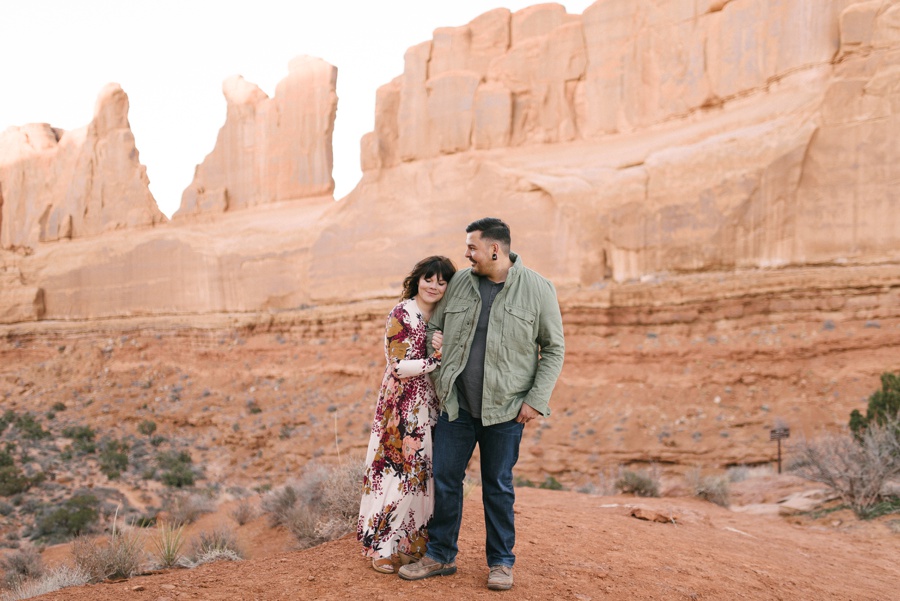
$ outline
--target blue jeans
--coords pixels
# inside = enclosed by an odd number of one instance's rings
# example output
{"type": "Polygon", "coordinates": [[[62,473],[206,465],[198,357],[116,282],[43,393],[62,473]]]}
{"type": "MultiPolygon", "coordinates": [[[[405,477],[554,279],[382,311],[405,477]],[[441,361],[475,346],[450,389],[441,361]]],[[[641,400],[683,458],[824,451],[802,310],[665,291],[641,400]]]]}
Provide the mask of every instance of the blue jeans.
{"type": "Polygon", "coordinates": [[[435,503],[434,514],[428,526],[429,540],[426,555],[439,563],[451,563],[456,559],[463,506],[463,483],[467,466],[477,443],[480,449],[483,502],[486,528],[486,553],[488,566],[503,565],[513,567],[515,560],[514,552],[515,536],[513,505],[515,500],[512,470],[517,461],[524,425],[513,421],[484,427],[479,419],[460,409],[458,418],[451,423],[443,412],[439,417],[434,433],[433,456],[435,503]]]}

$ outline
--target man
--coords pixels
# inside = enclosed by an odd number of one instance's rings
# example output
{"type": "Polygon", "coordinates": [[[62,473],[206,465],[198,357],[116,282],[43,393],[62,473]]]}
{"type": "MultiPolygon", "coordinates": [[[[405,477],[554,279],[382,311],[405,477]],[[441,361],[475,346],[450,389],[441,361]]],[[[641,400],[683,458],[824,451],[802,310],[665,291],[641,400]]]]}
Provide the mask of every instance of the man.
{"type": "Polygon", "coordinates": [[[486,528],[486,552],[489,569],[488,588],[501,591],[512,587],[515,537],[513,508],[515,497],[512,474],[525,424],[539,416],[549,416],[549,398],[563,365],[564,347],[562,320],[553,283],[525,267],[518,255],[510,252],[510,230],[502,220],[486,217],[467,226],[466,256],[472,267],[456,273],[428,325],[429,342],[436,331],[443,331],[442,364],[432,375],[442,411],[435,429],[433,461],[435,494],[434,516],[430,522],[427,553],[420,561],[400,568],[400,577],[411,580],[456,573],[457,539],[461,525],[465,471],[477,443],[480,447],[482,488],[486,528]]]}

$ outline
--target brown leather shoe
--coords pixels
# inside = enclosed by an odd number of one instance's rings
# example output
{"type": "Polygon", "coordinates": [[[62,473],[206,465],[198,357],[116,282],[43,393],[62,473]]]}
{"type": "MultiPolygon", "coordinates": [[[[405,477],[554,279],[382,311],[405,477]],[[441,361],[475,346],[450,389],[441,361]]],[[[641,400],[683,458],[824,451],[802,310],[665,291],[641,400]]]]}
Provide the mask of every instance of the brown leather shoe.
{"type": "Polygon", "coordinates": [[[457,570],[455,562],[447,564],[440,563],[435,561],[429,557],[426,556],[417,562],[402,566],[399,570],[399,575],[402,579],[409,580],[418,580],[434,576],[453,575],[457,570]]]}
{"type": "Polygon", "coordinates": [[[513,584],[512,566],[496,565],[490,567],[490,573],[488,578],[487,587],[492,590],[508,590],[512,588],[513,584]]]}

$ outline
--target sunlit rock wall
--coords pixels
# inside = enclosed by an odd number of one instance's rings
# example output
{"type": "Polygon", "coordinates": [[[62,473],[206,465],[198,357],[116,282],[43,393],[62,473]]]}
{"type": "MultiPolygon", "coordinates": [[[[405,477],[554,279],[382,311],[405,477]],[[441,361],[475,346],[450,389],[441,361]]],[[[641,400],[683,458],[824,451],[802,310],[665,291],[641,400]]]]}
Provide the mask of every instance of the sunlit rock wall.
{"type": "Polygon", "coordinates": [[[129,99],[117,84],[109,84],[101,92],[96,103],[93,120],[87,127],[72,131],[64,131],[46,124],[34,124],[10,128],[0,135],[0,249],[33,248],[39,243],[94,235],[120,228],[152,225],[166,221],[151,194],[145,168],[140,161],[128,120],[129,99]]]}
{"type": "Polygon", "coordinates": [[[214,149],[196,169],[193,181],[183,193],[181,205],[174,217],[225,212],[271,202],[332,194],[334,189],[332,174],[332,136],[337,104],[336,87],[337,69],[320,59],[301,56],[289,62],[289,75],[278,84],[274,97],[270,98],[255,85],[238,76],[227,79],[222,86],[227,104],[226,122],[221,129],[214,149]]]}

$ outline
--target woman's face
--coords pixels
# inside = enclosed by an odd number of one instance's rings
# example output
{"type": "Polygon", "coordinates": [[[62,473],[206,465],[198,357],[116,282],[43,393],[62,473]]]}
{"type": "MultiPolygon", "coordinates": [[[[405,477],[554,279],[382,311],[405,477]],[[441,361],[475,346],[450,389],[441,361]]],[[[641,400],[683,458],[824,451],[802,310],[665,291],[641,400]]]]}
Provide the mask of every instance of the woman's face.
{"type": "Polygon", "coordinates": [[[443,297],[447,287],[447,282],[440,278],[439,274],[435,274],[430,277],[421,276],[418,283],[418,297],[426,303],[437,303],[443,297]]]}

